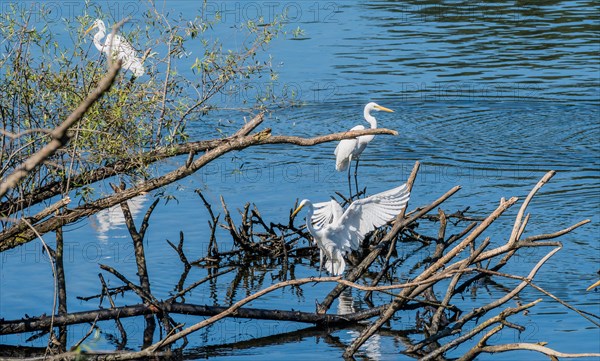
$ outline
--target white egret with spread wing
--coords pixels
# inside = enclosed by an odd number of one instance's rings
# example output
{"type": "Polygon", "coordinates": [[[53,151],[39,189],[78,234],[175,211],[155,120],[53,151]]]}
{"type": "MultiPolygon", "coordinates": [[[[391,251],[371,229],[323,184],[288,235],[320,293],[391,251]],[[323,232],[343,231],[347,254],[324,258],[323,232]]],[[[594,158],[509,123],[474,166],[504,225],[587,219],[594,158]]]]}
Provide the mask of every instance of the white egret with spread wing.
{"type": "Polygon", "coordinates": [[[323,264],[323,257],[326,257],[325,266],[328,272],[334,275],[340,275],[344,272],[346,264],[343,256],[347,253],[358,248],[365,237],[368,233],[394,219],[406,205],[409,199],[410,193],[405,183],[404,185],[355,201],[344,211],[340,205],[335,200],[313,204],[307,199],[302,200],[296,210],[292,214],[293,218],[302,208],[307,207],[306,225],[309,232],[312,236],[320,250],[320,262],[319,271],[323,264]]]}
{"type": "Polygon", "coordinates": [[[103,21],[99,19],[97,19],[90,28],[86,30],[85,35],[95,28],[99,30],[94,36],[93,41],[96,48],[100,51],[106,53],[109,57],[112,47],[113,58],[120,59],[122,62],[122,68],[125,70],[129,70],[137,77],[141,76],[145,73],[145,69],[140,58],[137,57],[136,51],[130,43],[123,37],[117,34],[114,35],[114,37],[110,34],[106,35],[106,27],[103,21]],[[100,40],[106,36],[103,44],[100,40]]]}
{"type": "MultiPolygon", "coordinates": [[[[352,199],[351,183],[350,176],[350,164],[352,160],[355,160],[355,165],[354,176],[356,189],[356,193],[358,193],[357,177],[357,171],[359,159],[360,156],[368,144],[374,137],[374,135],[366,135],[351,139],[344,139],[339,143],[334,152],[336,156],[336,170],[341,171],[348,170],[348,181],[350,193],[350,199],[352,199]]],[[[377,121],[375,117],[370,114],[372,110],[378,111],[393,112],[393,110],[381,106],[373,102],[369,102],[364,109],[364,118],[370,125],[372,130],[373,129],[377,128],[377,121]]],[[[363,130],[366,128],[362,125],[358,125],[350,129],[352,130],[363,130]]]]}

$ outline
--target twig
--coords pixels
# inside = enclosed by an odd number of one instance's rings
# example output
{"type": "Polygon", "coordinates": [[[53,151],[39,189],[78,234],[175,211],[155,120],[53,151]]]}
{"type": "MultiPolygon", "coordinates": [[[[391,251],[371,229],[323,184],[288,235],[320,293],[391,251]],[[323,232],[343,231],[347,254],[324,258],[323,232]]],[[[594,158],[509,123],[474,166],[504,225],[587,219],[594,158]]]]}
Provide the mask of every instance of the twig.
{"type": "Polygon", "coordinates": [[[167,238],[167,242],[177,253],[186,270],[190,268],[191,268],[191,266],[183,250],[184,237],[184,233],[180,230],[180,239],[178,245],[176,246],[170,241],[167,238]]]}
{"type": "Polygon", "coordinates": [[[77,342],[76,342],[72,348],[72,349],[76,349],[80,347],[80,346],[92,333],[96,327],[96,322],[98,321],[98,317],[96,316],[97,317],[93,320],[92,324],[84,336],[77,342]]]}
{"type": "MultiPolygon", "coordinates": [[[[98,276],[102,285],[103,293],[105,292],[110,304],[112,309],[116,309],[116,306],[110,294],[110,292],[102,274],[100,273],[99,272],[98,276]]],[[[125,345],[127,341],[127,335],[118,315],[114,318],[117,327],[121,335],[121,340],[120,344],[125,345]]],[[[97,321],[97,317],[96,320],[94,321],[97,321]]]]}
{"type": "Polygon", "coordinates": [[[199,189],[196,189],[195,192],[199,195],[202,200],[205,207],[209,213],[211,220],[208,222],[211,233],[209,240],[209,244],[207,252],[207,255],[212,256],[218,253],[218,247],[215,236],[217,226],[218,222],[219,216],[215,216],[213,212],[210,204],[199,189]]]}
{"type": "MultiPolygon", "coordinates": [[[[496,219],[507,209],[517,201],[516,196],[509,200],[502,202],[499,207],[478,226],[462,241],[450,251],[436,262],[420,274],[414,281],[420,281],[429,277],[436,271],[447,264],[448,261],[454,257],[472,242],[496,219]]],[[[390,305],[386,311],[374,322],[359,335],[344,352],[344,357],[349,357],[353,355],[363,343],[375,333],[383,324],[387,322],[406,301],[410,296],[414,297],[415,288],[405,288],[390,305]]]]}
{"type": "Polygon", "coordinates": [[[193,289],[207,281],[217,278],[217,277],[230,272],[236,269],[235,267],[231,267],[231,268],[226,269],[210,275],[190,285],[186,288],[180,291],[165,301],[171,303],[172,302],[178,298],[181,297],[193,289]]]}
{"type": "Polygon", "coordinates": [[[585,219],[571,226],[556,232],[551,233],[547,234],[542,234],[525,238],[521,242],[525,243],[526,242],[535,242],[541,240],[551,239],[556,238],[568,233],[577,228],[591,222],[591,219],[585,219]]]}
{"type": "Polygon", "coordinates": [[[544,176],[534,187],[530,192],[524,201],[520,208],[515,220],[512,232],[509,240],[507,244],[510,246],[518,240],[518,233],[521,226],[521,220],[526,209],[533,197],[541,187],[545,184],[555,175],[556,171],[548,171],[544,176]]]}
{"type": "Polygon", "coordinates": [[[143,301],[149,304],[153,304],[153,300],[150,295],[147,295],[144,290],[130,281],[124,276],[113,268],[107,265],[99,264],[100,268],[111,273],[118,278],[143,299],[143,301]]]}
{"type": "Polygon", "coordinates": [[[422,361],[426,361],[434,359],[450,349],[457,346],[467,340],[473,337],[485,329],[494,324],[503,321],[508,317],[515,314],[532,307],[542,300],[538,299],[530,303],[513,308],[508,308],[504,310],[498,315],[487,320],[476,326],[472,329],[448,343],[438,348],[419,360],[422,361]]]}
{"type": "MultiPolygon", "coordinates": [[[[397,237],[393,237],[388,249],[388,251],[385,258],[384,265],[381,270],[375,278],[371,283],[371,287],[377,285],[388,270],[390,265],[390,260],[392,256],[393,252],[396,248],[397,241],[397,237]]],[[[407,181],[407,188],[409,192],[412,192],[413,185],[417,175],[420,168],[420,162],[416,161],[407,181]]],[[[406,209],[408,208],[408,202],[405,207],[397,217],[396,216],[396,221],[400,221],[403,220],[406,213],[406,209]]],[[[365,294],[364,299],[370,299],[371,295],[371,290],[365,294]]]]}
{"type": "Polygon", "coordinates": [[[557,302],[577,313],[581,316],[589,321],[595,325],[595,326],[600,327],[600,323],[587,316],[591,316],[600,319],[600,316],[592,314],[588,312],[582,311],[578,309],[566,302],[562,300],[526,278],[521,276],[511,275],[490,270],[477,267],[474,271],[480,272],[484,274],[491,275],[508,278],[515,279],[527,282],[532,287],[551,298],[557,302]]]}
{"type": "MultiPolygon", "coordinates": [[[[451,299],[454,294],[454,290],[463,272],[458,272],[452,279],[449,285],[445,296],[441,303],[444,307],[448,305],[451,299]]],[[[467,266],[471,264],[476,257],[488,246],[490,241],[488,236],[482,243],[469,257],[458,270],[460,271],[465,270],[467,266]]],[[[444,310],[444,308],[440,307],[436,311],[431,320],[429,332],[434,335],[439,329],[439,323],[444,310]]]]}
{"type": "Polygon", "coordinates": [[[558,357],[567,358],[600,357],[600,353],[565,353],[557,351],[539,344],[527,343],[515,343],[511,344],[507,344],[494,346],[485,346],[481,348],[481,352],[492,353],[498,353],[510,351],[521,350],[527,350],[536,351],[551,357],[558,358],[558,357]]]}

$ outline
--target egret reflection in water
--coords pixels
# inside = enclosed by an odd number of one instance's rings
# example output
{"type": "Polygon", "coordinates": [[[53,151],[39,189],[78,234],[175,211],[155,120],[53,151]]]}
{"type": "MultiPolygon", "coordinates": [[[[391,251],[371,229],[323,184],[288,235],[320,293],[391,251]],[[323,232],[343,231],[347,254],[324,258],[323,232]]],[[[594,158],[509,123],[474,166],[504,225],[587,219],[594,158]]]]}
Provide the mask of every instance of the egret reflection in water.
{"type": "MultiPolygon", "coordinates": [[[[382,358],[381,345],[381,336],[375,333],[365,342],[361,349],[370,360],[379,360],[382,358]]],[[[360,310],[359,308],[355,307],[355,300],[351,293],[351,289],[348,289],[342,292],[338,298],[337,314],[342,315],[354,313],[360,310]]],[[[349,329],[345,331],[349,336],[352,341],[360,335],[359,331],[349,329]]]]}
{"type": "MultiPolygon", "coordinates": [[[[97,233],[98,239],[103,243],[108,241],[109,237],[108,235],[109,231],[123,228],[125,224],[125,219],[120,205],[116,205],[106,209],[105,209],[97,213],[94,218],[90,218],[90,223],[97,233]]],[[[143,194],[128,200],[129,208],[133,218],[141,212],[144,205],[147,200],[148,194],[143,194]]]]}

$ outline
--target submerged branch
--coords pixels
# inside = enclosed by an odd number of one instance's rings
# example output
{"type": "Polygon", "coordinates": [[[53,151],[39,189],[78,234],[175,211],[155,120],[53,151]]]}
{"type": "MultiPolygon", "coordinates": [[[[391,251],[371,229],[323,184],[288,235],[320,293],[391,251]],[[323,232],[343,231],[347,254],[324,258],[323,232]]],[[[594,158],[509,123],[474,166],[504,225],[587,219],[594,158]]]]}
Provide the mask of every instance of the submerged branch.
{"type": "MultiPolygon", "coordinates": [[[[47,330],[52,326],[57,327],[91,322],[142,316],[155,314],[158,308],[170,313],[200,316],[213,316],[220,315],[229,310],[229,307],[218,306],[198,305],[189,303],[167,302],[161,302],[155,305],[140,304],[89,311],[78,312],[61,315],[55,315],[53,321],[50,316],[32,317],[21,320],[0,320],[0,335],[47,330]]],[[[341,315],[323,315],[307,312],[252,308],[240,308],[236,309],[234,313],[228,312],[227,317],[268,320],[288,321],[313,324],[323,326],[343,325],[360,321],[378,315],[383,307],[378,307],[353,313],[341,315]]],[[[318,278],[307,281],[310,282],[319,282],[318,278]]]]}

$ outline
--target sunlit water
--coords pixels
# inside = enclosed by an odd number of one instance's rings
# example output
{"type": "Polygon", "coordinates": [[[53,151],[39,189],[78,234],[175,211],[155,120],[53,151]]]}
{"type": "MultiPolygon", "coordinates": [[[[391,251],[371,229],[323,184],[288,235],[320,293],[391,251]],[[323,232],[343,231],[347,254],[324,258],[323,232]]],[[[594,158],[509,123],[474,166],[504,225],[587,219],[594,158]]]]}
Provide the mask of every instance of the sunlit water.
{"type": "MultiPolygon", "coordinates": [[[[531,216],[525,235],[556,232],[588,217],[593,222],[561,238],[564,248],[547,263],[536,278],[539,285],[578,308],[600,314],[600,293],[584,289],[598,279],[600,252],[600,155],[598,28],[597,3],[583,1],[513,4],[468,2],[457,4],[379,1],[366,5],[355,2],[282,2],[275,10],[287,5],[292,29],[300,26],[305,33],[296,40],[277,39],[270,49],[280,76],[275,92],[293,88],[304,107],[277,110],[264,121],[275,133],[311,136],[339,131],[361,123],[362,106],[372,100],[397,111],[392,114],[377,113],[379,126],[399,130],[399,137],[377,136],[361,157],[359,180],[371,194],[404,183],[417,159],[422,165],[411,199],[411,206],[426,205],[457,184],[463,189],[442,206],[449,212],[469,207],[473,215],[484,216],[496,208],[501,197],[524,196],[549,169],[559,173],[539,192],[529,209],[531,216]]],[[[297,197],[323,201],[336,191],[347,193],[346,175],[334,171],[333,143],[307,148],[283,145],[258,147],[226,155],[166,191],[177,199],[160,203],[151,219],[145,243],[152,289],[157,298],[169,298],[183,270],[176,253],[164,241],[178,242],[180,230],[184,232],[186,255],[193,260],[205,255],[209,234],[207,213],[194,190],[200,188],[218,212],[222,194],[232,211],[253,201],[267,221],[284,222],[297,197]]],[[[304,359],[309,355],[337,358],[359,330],[338,330],[329,337],[321,331],[296,332],[304,325],[267,321],[225,320],[191,337],[190,358],[217,357],[236,359],[304,359]],[[250,341],[235,347],[206,347],[246,340],[250,341]],[[283,337],[268,338],[283,332],[283,337]]],[[[97,301],[81,302],[74,297],[99,293],[98,263],[112,265],[134,281],[136,269],[129,236],[117,208],[68,227],[65,239],[69,312],[96,308],[97,301]]],[[[49,265],[39,243],[33,242],[1,255],[0,314],[5,319],[51,312],[53,284],[49,265]]],[[[520,294],[521,303],[544,298],[527,316],[515,316],[514,321],[528,327],[524,333],[504,330],[489,343],[548,341],[553,348],[566,352],[600,352],[600,330],[578,315],[529,288],[520,294]]],[[[332,285],[305,286],[303,298],[282,290],[253,302],[250,306],[314,311],[314,299],[322,299],[332,285]]],[[[224,11],[223,22],[216,29],[232,47],[239,40],[227,37],[230,27],[240,20],[252,19],[258,10],[268,14],[268,4],[256,2],[209,2],[210,9],[224,11]]],[[[226,292],[234,273],[220,277],[216,285],[196,289],[186,301],[201,304],[224,304],[242,298],[247,292],[241,289],[234,296],[226,292]]],[[[374,359],[396,359],[405,346],[400,336],[384,333],[371,340],[360,355],[374,359]]],[[[515,205],[486,233],[495,245],[506,241],[518,209],[515,205]]],[[[546,250],[525,250],[507,270],[525,276],[546,250]]],[[[357,291],[347,293],[331,312],[346,312],[366,306],[357,291]]],[[[500,296],[502,290],[489,285],[463,297],[473,299],[473,307],[500,296]]],[[[128,348],[140,347],[142,320],[128,318],[124,323],[131,331],[128,348]]],[[[406,312],[392,323],[398,329],[413,329],[415,313],[406,312]]],[[[215,126],[206,118],[191,129],[198,138],[205,138],[215,126]]],[[[134,201],[138,224],[153,198],[151,194],[134,201]]],[[[195,5],[191,2],[170,2],[174,13],[194,14],[195,5]]],[[[44,341],[25,342],[26,335],[0,337],[0,343],[42,345],[44,341]]],[[[95,349],[114,349],[108,335],[88,344],[95,349]]],[[[253,93],[223,95],[222,104],[236,104],[253,93]]],[[[301,264],[294,270],[297,277],[317,275],[316,268],[301,264]]],[[[187,279],[190,283],[207,275],[204,269],[193,269],[187,279]]],[[[248,293],[270,285],[269,274],[264,283],[249,282],[248,293]]],[[[71,340],[76,340],[87,331],[87,326],[72,327],[71,340]]],[[[102,322],[103,335],[118,334],[112,322],[102,322]]],[[[222,250],[231,247],[227,232],[218,234],[222,250]]],[[[135,295],[116,298],[121,305],[140,302],[135,295]]],[[[544,359],[533,353],[514,353],[510,358],[544,359]]],[[[173,316],[188,325],[201,318],[173,316]]],[[[165,168],[177,167],[183,159],[167,161],[165,168]]],[[[399,269],[398,275],[410,277],[409,270],[399,269]]],[[[504,359],[508,356],[485,356],[481,359],[504,359]]],[[[467,350],[461,347],[450,354],[456,355],[467,350]]],[[[109,277],[112,286],[120,282],[109,277]]],[[[514,282],[501,283],[509,288],[514,282]]]]}

